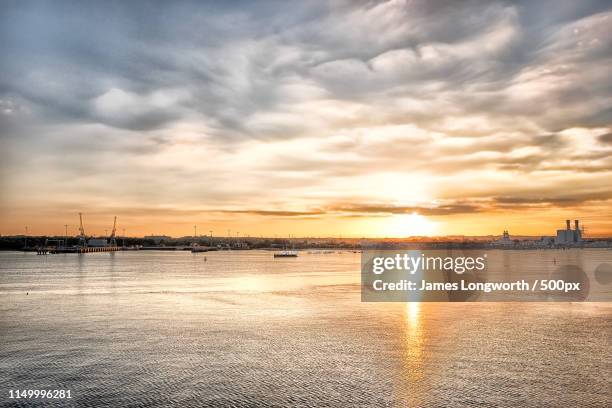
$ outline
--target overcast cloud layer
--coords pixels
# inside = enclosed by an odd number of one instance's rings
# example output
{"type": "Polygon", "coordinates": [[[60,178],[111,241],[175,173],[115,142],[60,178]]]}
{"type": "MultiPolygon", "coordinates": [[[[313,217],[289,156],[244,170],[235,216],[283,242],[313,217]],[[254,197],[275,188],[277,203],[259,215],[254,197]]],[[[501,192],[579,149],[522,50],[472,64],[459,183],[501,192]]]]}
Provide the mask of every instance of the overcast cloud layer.
{"type": "MultiPolygon", "coordinates": [[[[0,176],[2,233],[20,233],[26,223],[37,223],[42,231],[79,211],[106,216],[117,213],[138,232],[153,232],[146,225],[156,221],[172,232],[196,221],[223,228],[238,219],[253,223],[251,233],[286,232],[298,220],[302,234],[330,233],[360,219],[417,213],[437,221],[441,233],[496,233],[504,226],[495,221],[482,230],[466,229],[463,222],[478,216],[493,220],[514,219],[517,232],[533,232],[518,219],[550,217],[551,221],[575,214],[591,223],[594,233],[612,233],[612,4],[600,1],[505,2],[501,1],[420,1],[374,2],[109,2],[4,2],[0,12],[0,176]]],[[[347,234],[369,235],[367,231],[346,227],[347,234]]]]}

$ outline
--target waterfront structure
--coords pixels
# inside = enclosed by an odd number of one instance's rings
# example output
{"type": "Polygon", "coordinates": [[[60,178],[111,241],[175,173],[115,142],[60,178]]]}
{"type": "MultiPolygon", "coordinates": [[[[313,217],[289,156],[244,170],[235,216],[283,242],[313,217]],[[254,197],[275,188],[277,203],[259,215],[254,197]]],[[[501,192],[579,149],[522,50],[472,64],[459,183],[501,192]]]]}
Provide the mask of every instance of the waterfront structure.
{"type": "Polygon", "coordinates": [[[105,247],[109,246],[107,239],[103,238],[92,238],[87,241],[87,246],[90,247],[105,247]]]}
{"type": "Polygon", "coordinates": [[[540,240],[538,242],[538,246],[541,247],[549,247],[553,245],[555,241],[555,237],[547,236],[542,236],[540,240]]]}
{"type": "Polygon", "coordinates": [[[93,238],[87,239],[84,228],[82,213],[79,213],[79,226],[78,245],[69,247],[67,245],[67,236],[65,240],[50,239],[46,239],[44,245],[36,248],[37,253],[41,255],[63,253],[79,253],[102,252],[113,252],[122,249],[117,246],[116,237],[116,230],[117,218],[115,215],[111,233],[108,240],[106,237],[102,238],[93,238]]]}
{"type": "Polygon", "coordinates": [[[149,236],[144,236],[144,239],[147,240],[152,240],[155,244],[159,244],[164,241],[170,240],[171,238],[170,236],[162,235],[147,235],[149,236]]]}
{"type": "Polygon", "coordinates": [[[82,214],[83,213],[79,212],[79,236],[78,247],[85,247],[87,246],[87,242],[85,233],[83,225],[82,214]]]}
{"type": "Polygon", "coordinates": [[[277,252],[273,254],[274,259],[275,258],[284,257],[296,257],[298,256],[298,252],[294,250],[282,250],[284,251],[277,252]]]}
{"type": "Polygon", "coordinates": [[[117,216],[115,216],[114,219],[112,231],[110,237],[110,246],[113,247],[117,247],[116,236],[116,228],[117,216]]]}
{"type": "Polygon", "coordinates": [[[494,241],[495,246],[496,245],[509,246],[514,244],[514,243],[510,238],[510,236],[508,230],[504,230],[503,233],[502,237],[498,240],[494,241]]]}
{"type": "Polygon", "coordinates": [[[568,245],[582,242],[582,232],[580,229],[579,220],[574,221],[575,228],[573,231],[571,228],[571,224],[570,220],[566,220],[566,228],[557,230],[555,244],[560,245],[568,245]]]}

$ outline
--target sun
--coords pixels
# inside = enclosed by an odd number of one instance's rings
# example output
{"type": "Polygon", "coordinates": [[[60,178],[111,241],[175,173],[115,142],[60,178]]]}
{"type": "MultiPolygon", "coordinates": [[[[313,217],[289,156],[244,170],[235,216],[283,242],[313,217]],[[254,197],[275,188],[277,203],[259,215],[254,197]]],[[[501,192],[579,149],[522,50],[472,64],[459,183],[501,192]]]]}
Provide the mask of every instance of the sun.
{"type": "Polygon", "coordinates": [[[385,234],[391,237],[429,236],[434,235],[437,231],[437,227],[436,223],[429,220],[425,217],[414,212],[411,214],[395,215],[388,220],[385,230],[385,234]]]}

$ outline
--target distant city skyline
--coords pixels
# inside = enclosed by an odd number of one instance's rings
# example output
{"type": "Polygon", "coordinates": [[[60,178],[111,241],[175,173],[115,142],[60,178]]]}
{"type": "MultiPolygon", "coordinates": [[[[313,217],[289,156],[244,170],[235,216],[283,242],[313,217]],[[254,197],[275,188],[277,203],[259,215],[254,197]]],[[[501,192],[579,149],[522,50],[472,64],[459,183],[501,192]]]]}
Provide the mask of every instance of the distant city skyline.
{"type": "Polygon", "coordinates": [[[378,237],[499,235],[507,228],[511,235],[554,235],[567,219],[581,219],[588,237],[612,236],[612,42],[612,8],[608,2],[540,1],[442,2],[422,1],[371,2],[119,2],[6,2],[0,13],[0,234],[15,234],[64,235],[66,223],[75,236],[79,212],[84,212],[86,233],[98,236],[111,227],[114,215],[130,237],[157,234],[188,236],[196,223],[204,236],[211,230],[221,236],[229,229],[245,235],[378,237]]]}

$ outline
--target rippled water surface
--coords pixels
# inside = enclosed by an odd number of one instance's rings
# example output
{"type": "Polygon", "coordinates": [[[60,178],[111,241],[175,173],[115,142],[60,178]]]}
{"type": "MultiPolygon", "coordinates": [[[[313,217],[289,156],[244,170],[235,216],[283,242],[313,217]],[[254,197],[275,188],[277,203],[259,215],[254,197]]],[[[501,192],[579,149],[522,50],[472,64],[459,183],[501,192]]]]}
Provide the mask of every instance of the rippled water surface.
{"type": "Polygon", "coordinates": [[[73,400],[45,402],[44,406],[264,406],[514,406],[535,407],[584,406],[601,407],[612,406],[611,388],[612,354],[612,308],[609,303],[360,303],[359,253],[302,254],[296,259],[273,259],[270,251],[208,252],[130,252],[39,256],[12,252],[0,252],[0,400],[4,405],[28,406],[8,399],[8,389],[71,389],[73,400]]]}

